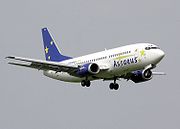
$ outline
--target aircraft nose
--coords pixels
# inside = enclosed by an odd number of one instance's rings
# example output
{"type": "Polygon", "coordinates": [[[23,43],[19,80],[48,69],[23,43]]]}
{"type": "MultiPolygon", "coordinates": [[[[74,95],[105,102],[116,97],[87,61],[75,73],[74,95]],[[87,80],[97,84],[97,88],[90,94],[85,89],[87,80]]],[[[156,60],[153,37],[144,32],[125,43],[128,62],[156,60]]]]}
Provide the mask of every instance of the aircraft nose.
{"type": "Polygon", "coordinates": [[[157,54],[159,61],[165,56],[165,53],[161,50],[159,50],[157,54]]]}

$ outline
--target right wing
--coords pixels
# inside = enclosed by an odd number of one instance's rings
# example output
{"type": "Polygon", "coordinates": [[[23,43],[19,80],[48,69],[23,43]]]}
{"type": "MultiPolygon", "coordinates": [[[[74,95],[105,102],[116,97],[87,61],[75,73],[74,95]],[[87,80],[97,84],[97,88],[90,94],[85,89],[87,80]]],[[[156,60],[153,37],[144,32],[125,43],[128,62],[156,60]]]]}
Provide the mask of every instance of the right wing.
{"type": "Polygon", "coordinates": [[[65,65],[66,64],[61,64],[56,62],[48,61],[39,60],[26,58],[12,56],[8,56],[8,57],[5,58],[8,59],[14,60],[18,61],[21,61],[21,63],[19,62],[8,62],[8,64],[20,66],[32,68],[40,70],[53,70],[59,72],[67,72],[71,74],[78,70],[78,67],[65,65]]]}
{"type": "Polygon", "coordinates": [[[166,75],[166,73],[164,72],[152,72],[153,75],[166,75]]]}

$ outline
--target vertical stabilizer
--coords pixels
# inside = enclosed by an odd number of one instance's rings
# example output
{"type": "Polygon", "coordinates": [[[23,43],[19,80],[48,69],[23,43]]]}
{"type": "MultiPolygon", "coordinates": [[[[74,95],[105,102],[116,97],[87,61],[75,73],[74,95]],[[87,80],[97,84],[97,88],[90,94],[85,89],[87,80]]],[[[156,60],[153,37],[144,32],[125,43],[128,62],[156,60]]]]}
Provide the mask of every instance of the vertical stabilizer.
{"type": "Polygon", "coordinates": [[[45,56],[47,61],[51,61],[58,62],[69,59],[71,59],[71,57],[65,56],[61,54],[57,46],[55,41],[49,31],[48,28],[43,28],[42,31],[43,42],[44,46],[45,56]]]}

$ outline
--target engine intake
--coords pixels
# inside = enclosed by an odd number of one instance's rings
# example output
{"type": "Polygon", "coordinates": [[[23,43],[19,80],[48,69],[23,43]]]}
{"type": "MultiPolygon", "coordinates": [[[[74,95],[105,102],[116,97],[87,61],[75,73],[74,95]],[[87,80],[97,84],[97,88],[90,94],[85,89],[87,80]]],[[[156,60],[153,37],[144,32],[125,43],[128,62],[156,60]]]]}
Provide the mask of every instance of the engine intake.
{"type": "Polygon", "coordinates": [[[99,66],[95,63],[88,63],[90,64],[85,64],[79,68],[79,70],[77,72],[78,75],[83,76],[90,75],[93,74],[91,75],[98,74],[100,70],[99,66]]]}
{"type": "Polygon", "coordinates": [[[140,70],[133,72],[133,75],[131,76],[131,80],[136,83],[138,83],[150,80],[152,79],[152,71],[150,69],[146,69],[144,70],[140,70]]]}

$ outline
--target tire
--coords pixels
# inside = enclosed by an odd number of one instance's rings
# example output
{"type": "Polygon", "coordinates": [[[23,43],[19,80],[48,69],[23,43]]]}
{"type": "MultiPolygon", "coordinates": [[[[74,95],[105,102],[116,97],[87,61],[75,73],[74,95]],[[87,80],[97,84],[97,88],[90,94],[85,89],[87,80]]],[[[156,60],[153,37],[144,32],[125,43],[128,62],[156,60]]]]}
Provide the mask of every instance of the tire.
{"type": "Polygon", "coordinates": [[[84,87],[85,87],[86,83],[86,81],[84,80],[82,81],[81,82],[81,86],[84,87]]]}
{"type": "Polygon", "coordinates": [[[114,85],[114,89],[117,90],[119,89],[119,86],[116,82],[114,85]]]}
{"type": "Polygon", "coordinates": [[[89,87],[90,87],[91,83],[88,79],[86,82],[86,86],[89,87]]]}
{"type": "Polygon", "coordinates": [[[109,87],[112,91],[114,88],[114,83],[110,83],[109,87]]]}

